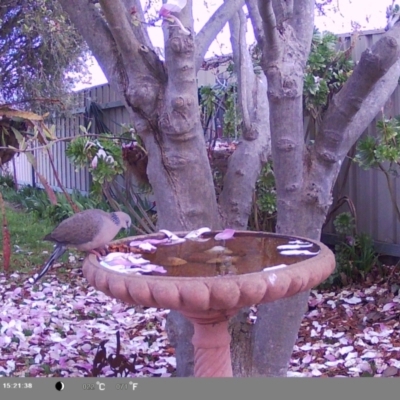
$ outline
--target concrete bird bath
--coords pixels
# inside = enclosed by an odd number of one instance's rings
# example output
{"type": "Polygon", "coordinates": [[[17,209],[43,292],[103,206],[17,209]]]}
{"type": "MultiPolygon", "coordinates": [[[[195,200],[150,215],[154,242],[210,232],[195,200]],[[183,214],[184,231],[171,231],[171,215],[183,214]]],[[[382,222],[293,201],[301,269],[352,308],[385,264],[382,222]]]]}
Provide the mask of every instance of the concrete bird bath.
{"type": "MultiPolygon", "coordinates": [[[[144,275],[112,269],[99,262],[94,254],[89,254],[85,259],[83,265],[83,274],[90,284],[110,297],[122,300],[127,303],[149,307],[178,310],[194,324],[194,334],[192,340],[194,348],[194,373],[196,377],[232,377],[230,350],[231,338],[228,331],[228,320],[244,307],[278,300],[310,289],[325,280],[334,271],[335,261],[333,253],[322,243],[299,237],[287,236],[261,232],[243,231],[236,231],[230,240],[217,240],[213,238],[222,231],[210,231],[202,234],[199,241],[187,239],[183,242],[168,246],[160,244],[155,252],[142,255],[152,263],[163,266],[167,272],[144,275]]],[[[126,252],[132,251],[128,243],[152,239],[166,240],[165,232],[134,237],[112,242],[110,246],[111,252],[124,246],[126,252]]],[[[184,238],[189,232],[177,232],[175,237],[184,238]]]]}

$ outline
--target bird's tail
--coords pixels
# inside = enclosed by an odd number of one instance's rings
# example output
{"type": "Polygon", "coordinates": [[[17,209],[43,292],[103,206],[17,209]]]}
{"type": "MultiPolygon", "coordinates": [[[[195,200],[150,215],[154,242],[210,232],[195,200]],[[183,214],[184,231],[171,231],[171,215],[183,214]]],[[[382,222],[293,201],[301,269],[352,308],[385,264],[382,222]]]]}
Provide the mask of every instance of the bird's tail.
{"type": "Polygon", "coordinates": [[[55,249],[46,263],[43,267],[42,269],[35,279],[34,278],[33,284],[35,283],[43,277],[47,272],[56,260],[62,256],[65,252],[67,248],[65,246],[61,246],[57,245],[55,249]]]}

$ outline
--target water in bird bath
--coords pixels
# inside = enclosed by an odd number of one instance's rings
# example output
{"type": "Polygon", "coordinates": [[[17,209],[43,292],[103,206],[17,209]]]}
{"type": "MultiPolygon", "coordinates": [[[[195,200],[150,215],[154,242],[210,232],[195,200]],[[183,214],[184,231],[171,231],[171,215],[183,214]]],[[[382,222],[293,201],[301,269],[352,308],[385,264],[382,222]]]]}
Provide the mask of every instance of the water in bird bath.
{"type": "Polygon", "coordinates": [[[270,268],[282,268],[317,255],[320,249],[317,244],[266,233],[244,232],[236,232],[234,236],[227,240],[215,240],[215,233],[207,232],[202,235],[200,240],[186,240],[181,243],[171,245],[159,244],[154,252],[142,252],[142,258],[154,265],[162,266],[166,272],[162,273],[153,271],[151,275],[158,275],[180,277],[201,277],[225,275],[237,275],[258,272],[270,268]]]}

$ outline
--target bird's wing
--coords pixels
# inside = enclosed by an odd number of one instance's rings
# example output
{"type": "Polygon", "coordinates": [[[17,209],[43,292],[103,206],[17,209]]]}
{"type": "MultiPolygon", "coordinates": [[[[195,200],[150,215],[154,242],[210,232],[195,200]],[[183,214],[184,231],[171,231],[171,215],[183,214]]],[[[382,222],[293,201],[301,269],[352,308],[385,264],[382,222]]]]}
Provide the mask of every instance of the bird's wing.
{"type": "Polygon", "coordinates": [[[68,246],[78,246],[92,241],[101,231],[105,222],[109,217],[108,213],[101,210],[87,210],[83,212],[75,214],[71,217],[61,222],[50,234],[45,237],[46,240],[50,240],[68,246]]]}

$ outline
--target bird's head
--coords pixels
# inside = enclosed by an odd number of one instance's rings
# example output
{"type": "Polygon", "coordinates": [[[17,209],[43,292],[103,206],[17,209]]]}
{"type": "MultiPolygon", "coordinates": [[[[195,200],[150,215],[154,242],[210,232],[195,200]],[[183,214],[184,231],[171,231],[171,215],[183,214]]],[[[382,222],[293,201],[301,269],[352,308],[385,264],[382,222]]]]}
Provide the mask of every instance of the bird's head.
{"type": "Polygon", "coordinates": [[[129,230],[132,224],[132,222],[131,218],[128,214],[122,213],[124,214],[121,218],[121,223],[123,228],[127,230],[129,230]]]}
{"type": "Polygon", "coordinates": [[[132,224],[132,222],[131,217],[127,214],[123,212],[114,212],[116,213],[112,213],[112,218],[116,224],[121,228],[119,229],[124,229],[128,231],[130,228],[132,224]]]}

